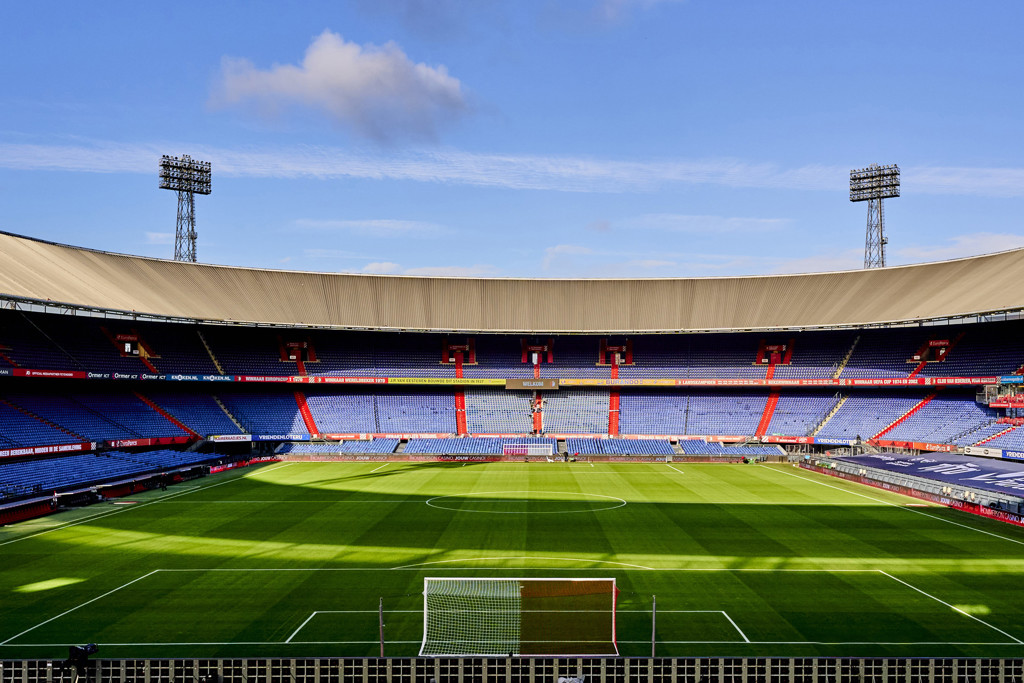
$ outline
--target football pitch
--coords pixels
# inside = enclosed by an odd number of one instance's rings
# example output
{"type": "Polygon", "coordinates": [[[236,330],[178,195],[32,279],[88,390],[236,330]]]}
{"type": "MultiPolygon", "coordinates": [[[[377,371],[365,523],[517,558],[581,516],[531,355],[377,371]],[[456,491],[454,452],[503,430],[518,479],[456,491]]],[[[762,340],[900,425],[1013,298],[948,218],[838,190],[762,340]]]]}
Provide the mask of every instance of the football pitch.
{"type": "Polygon", "coordinates": [[[380,654],[378,608],[383,603],[385,656],[414,656],[423,636],[424,577],[614,578],[619,590],[616,619],[619,653],[629,656],[650,656],[654,599],[657,656],[1024,656],[1024,530],[784,465],[524,463],[289,463],[248,468],[0,529],[0,658],[64,658],[67,645],[98,642],[101,657],[374,656],[380,654]]]}

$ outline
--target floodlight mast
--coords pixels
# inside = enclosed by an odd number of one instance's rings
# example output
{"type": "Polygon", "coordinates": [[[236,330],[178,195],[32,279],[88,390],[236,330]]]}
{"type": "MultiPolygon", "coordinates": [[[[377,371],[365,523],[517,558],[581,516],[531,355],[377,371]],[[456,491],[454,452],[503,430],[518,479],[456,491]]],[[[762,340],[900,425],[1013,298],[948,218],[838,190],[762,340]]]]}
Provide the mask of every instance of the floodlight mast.
{"type": "Polygon", "coordinates": [[[196,262],[197,258],[197,235],[195,221],[195,194],[211,195],[212,185],[211,163],[195,160],[186,154],[180,158],[163,155],[160,162],[160,188],[178,192],[178,204],[176,226],[174,260],[196,262]]]}
{"type": "Polygon", "coordinates": [[[850,170],[850,202],[868,201],[868,209],[865,246],[864,268],[886,267],[885,248],[888,241],[884,231],[884,212],[883,199],[900,197],[900,168],[895,164],[884,166],[873,164],[864,169],[850,170]]]}

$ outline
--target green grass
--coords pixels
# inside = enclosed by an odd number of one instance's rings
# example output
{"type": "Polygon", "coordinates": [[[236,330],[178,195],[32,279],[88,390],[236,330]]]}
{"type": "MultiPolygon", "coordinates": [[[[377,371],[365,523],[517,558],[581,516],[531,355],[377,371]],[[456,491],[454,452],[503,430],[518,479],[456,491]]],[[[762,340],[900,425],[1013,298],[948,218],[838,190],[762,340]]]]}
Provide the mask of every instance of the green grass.
{"type": "Polygon", "coordinates": [[[281,463],[229,473],[123,500],[0,529],[0,658],[64,657],[66,645],[97,641],[106,657],[261,656],[364,656],[378,654],[377,607],[384,598],[387,656],[416,655],[422,635],[423,576],[615,577],[619,588],[618,640],[622,655],[649,655],[652,595],[657,597],[657,654],[664,656],[1024,656],[1024,573],[1024,530],[939,507],[907,507],[920,502],[785,466],[662,464],[481,464],[281,463]]]}

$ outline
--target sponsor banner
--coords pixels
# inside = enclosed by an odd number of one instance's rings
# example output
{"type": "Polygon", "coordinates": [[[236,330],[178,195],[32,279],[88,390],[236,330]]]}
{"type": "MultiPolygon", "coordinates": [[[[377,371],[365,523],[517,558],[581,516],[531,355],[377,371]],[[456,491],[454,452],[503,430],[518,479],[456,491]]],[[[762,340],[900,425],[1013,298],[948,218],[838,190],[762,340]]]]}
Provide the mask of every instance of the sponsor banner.
{"type": "Polygon", "coordinates": [[[0,368],[0,376],[11,376],[12,374],[12,369],[6,368],[0,368]]]}
{"type": "Polygon", "coordinates": [[[446,433],[442,434],[438,433],[374,433],[372,438],[399,439],[437,439],[450,437],[453,435],[446,433]]]}
{"type": "Polygon", "coordinates": [[[115,448],[121,448],[183,444],[190,443],[193,439],[188,436],[181,436],[177,437],[163,437],[132,439],[115,440],[107,441],[108,446],[115,448]]]}
{"type": "Polygon", "coordinates": [[[954,452],[958,450],[958,446],[949,444],[936,444],[924,442],[901,441],[881,440],[872,440],[870,443],[877,446],[886,447],[903,448],[923,451],[942,452],[954,452]]]}
{"type": "Polygon", "coordinates": [[[950,341],[947,339],[941,339],[939,340],[930,340],[928,345],[932,348],[941,347],[947,347],[950,345],[950,341]]]}
{"type": "Polygon", "coordinates": [[[868,478],[847,473],[836,470],[801,463],[798,467],[827,475],[902,494],[907,496],[940,504],[961,510],[969,513],[1002,521],[1019,526],[1024,526],[1024,517],[1006,511],[996,510],[973,503],[931,493],[891,483],[872,480],[868,478]]]}
{"type": "Polygon", "coordinates": [[[81,442],[77,443],[16,448],[8,449],[0,449],[0,458],[60,453],[83,452],[93,451],[95,447],[95,442],[81,442]]]}
{"type": "Polygon", "coordinates": [[[262,376],[236,375],[233,380],[237,382],[258,383],[286,383],[292,381],[292,378],[287,376],[262,376]]]}
{"type": "Polygon", "coordinates": [[[281,434],[259,435],[251,435],[251,440],[255,442],[268,441],[310,441],[312,437],[307,433],[296,433],[292,434],[281,434]]]}
{"type": "Polygon", "coordinates": [[[815,437],[815,444],[824,445],[833,445],[850,446],[855,444],[855,440],[851,439],[842,439],[815,437]]]}
{"type": "Polygon", "coordinates": [[[506,379],[496,378],[443,378],[421,377],[399,377],[386,379],[388,384],[413,384],[454,385],[505,386],[506,379]]]}
{"type": "Polygon", "coordinates": [[[421,460],[441,462],[500,462],[503,458],[499,455],[474,455],[466,454],[444,455],[439,454],[435,455],[427,454],[421,455],[410,455],[410,460],[421,460]]]}
{"type": "Polygon", "coordinates": [[[1024,460],[1024,452],[1017,451],[1011,450],[1004,450],[1002,456],[1004,459],[1015,460],[1024,460]]]}
{"type": "Polygon", "coordinates": [[[232,435],[216,435],[208,437],[210,441],[219,442],[252,442],[252,435],[248,434],[234,434],[232,435]]]}
{"type": "Polygon", "coordinates": [[[559,390],[559,380],[554,378],[545,378],[543,379],[505,379],[505,390],[559,390]]]}
{"type": "Polygon", "coordinates": [[[88,372],[80,371],[44,370],[39,370],[19,368],[15,368],[12,372],[12,376],[23,377],[38,377],[67,378],[82,379],[87,378],[88,372]]]}
{"type": "Polygon", "coordinates": [[[1024,375],[1006,375],[998,377],[998,384],[1024,384],[1024,375]]]}
{"type": "Polygon", "coordinates": [[[815,438],[807,436],[783,436],[771,435],[762,437],[761,441],[765,443],[786,444],[815,444],[815,438]]]}
{"type": "Polygon", "coordinates": [[[288,381],[300,383],[317,384],[388,384],[390,379],[381,377],[350,377],[328,376],[297,376],[292,378],[288,381]]]}
{"type": "Polygon", "coordinates": [[[210,467],[210,473],[212,474],[238,468],[249,466],[255,464],[269,462],[277,462],[281,460],[275,456],[263,456],[221,465],[214,465],[210,467]]]}
{"type": "Polygon", "coordinates": [[[369,440],[373,438],[373,435],[368,433],[353,433],[341,434],[331,433],[329,434],[320,434],[321,438],[328,440],[335,440],[339,441],[344,440],[369,440]]]}
{"type": "Polygon", "coordinates": [[[994,458],[1003,458],[1003,453],[1002,449],[991,448],[980,446],[969,446],[964,449],[965,454],[973,456],[989,457],[994,458]]]}

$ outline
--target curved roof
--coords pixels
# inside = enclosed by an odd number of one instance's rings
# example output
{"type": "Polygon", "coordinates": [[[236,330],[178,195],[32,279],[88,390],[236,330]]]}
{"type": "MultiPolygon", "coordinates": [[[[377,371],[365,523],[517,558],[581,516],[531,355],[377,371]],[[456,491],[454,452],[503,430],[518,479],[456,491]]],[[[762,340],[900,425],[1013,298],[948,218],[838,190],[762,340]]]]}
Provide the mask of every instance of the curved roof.
{"type": "Polygon", "coordinates": [[[585,280],[423,277],[282,271],[187,263],[89,250],[0,232],[0,298],[201,321],[320,327],[513,333],[652,332],[859,326],[977,315],[1024,308],[1024,249],[942,262],[878,269],[810,274],[737,277],[585,280]]]}

